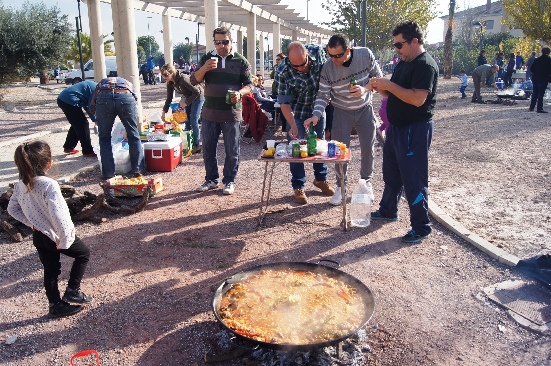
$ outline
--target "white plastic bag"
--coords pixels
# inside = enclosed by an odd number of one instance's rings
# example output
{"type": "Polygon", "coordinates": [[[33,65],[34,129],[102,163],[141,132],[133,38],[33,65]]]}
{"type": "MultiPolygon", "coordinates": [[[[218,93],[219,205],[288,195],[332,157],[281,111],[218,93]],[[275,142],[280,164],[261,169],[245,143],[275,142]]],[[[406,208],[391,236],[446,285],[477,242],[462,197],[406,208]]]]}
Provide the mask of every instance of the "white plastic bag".
{"type": "Polygon", "coordinates": [[[148,122],[163,123],[161,119],[161,114],[162,113],[158,112],[149,117],[147,119],[148,122]]]}
{"type": "Polygon", "coordinates": [[[111,144],[114,145],[119,144],[124,140],[126,139],[126,131],[121,121],[117,120],[118,121],[114,123],[111,134],[111,144]]]}
{"type": "Polygon", "coordinates": [[[115,174],[125,174],[127,173],[132,169],[130,160],[129,149],[124,147],[120,143],[113,146],[113,155],[115,163],[115,174]]]}

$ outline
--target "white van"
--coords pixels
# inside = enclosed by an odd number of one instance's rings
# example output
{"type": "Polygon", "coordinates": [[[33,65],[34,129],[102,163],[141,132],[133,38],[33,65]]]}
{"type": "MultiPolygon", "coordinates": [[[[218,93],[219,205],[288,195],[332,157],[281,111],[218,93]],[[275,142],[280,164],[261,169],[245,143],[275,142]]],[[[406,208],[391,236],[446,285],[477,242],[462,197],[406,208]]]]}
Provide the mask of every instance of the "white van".
{"type": "MultiPolygon", "coordinates": [[[[106,72],[107,76],[117,76],[116,56],[105,56],[106,72]]],[[[80,69],[76,69],[66,74],[65,83],[68,85],[73,85],[77,83],[82,81],[82,73],[80,69]]],[[[93,60],[91,59],[84,64],[85,79],[90,80],[94,80],[94,67],[93,60]]]]}

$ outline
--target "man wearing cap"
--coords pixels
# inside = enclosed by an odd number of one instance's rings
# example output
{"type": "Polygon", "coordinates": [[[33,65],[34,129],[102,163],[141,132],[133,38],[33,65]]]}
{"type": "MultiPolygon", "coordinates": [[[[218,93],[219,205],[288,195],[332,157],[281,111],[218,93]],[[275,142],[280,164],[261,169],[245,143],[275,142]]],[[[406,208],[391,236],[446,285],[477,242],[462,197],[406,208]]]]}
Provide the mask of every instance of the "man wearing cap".
{"type": "Polygon", "coordinates": [[[493,84],[497,91],[497,87],[495,84],[495,78],[494,74],[499,70],[499,66],[495,65],[483,64],[474,69],[472,75],[473,82],[474,86],[474,90],[472,98],[472,103],[484,103],[484,102],[481,96],[481,82],[489,77],[490,81],[490,86],[493,84]]]}

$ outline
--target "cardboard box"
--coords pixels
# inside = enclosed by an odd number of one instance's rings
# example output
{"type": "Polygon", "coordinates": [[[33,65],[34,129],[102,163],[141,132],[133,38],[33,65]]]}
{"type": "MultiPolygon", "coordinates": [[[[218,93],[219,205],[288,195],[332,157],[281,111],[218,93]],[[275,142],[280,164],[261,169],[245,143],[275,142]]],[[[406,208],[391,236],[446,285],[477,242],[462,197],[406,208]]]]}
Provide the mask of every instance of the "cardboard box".
{"type": "Polygon", "coordinates": [[[148,184],[121,184],[119,183],[122,178],[121,176],[116,176],[106,181],[108,185],[113,187],[112,192],[113,195],[119,197],[128,197],[125,193],[129,194],[133,196],[143,196],[144,191],[145,192],[148,185],[151,187],[151,197],[163,189],[162,177],[160,176],[154,177],[148,180],[148,184]]]}
{"type": "Polygon", "coordinates": [[[157,172],[171,172],[182,160],[182,140],[178,137],[171,137],[166,141],[147,142],[143,144],[144,148],[146,166],[148,171],[157,172]]]}

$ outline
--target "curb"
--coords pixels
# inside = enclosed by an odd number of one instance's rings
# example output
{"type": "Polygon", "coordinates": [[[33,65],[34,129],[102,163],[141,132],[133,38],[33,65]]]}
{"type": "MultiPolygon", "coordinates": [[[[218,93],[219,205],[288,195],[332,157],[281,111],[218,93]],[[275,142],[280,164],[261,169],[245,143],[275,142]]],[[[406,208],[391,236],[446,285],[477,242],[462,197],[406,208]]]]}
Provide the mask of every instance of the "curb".
{"type": "Polygon", "coordinates": [[[506,252],[490,243],[484,239],[469,230],[444,211],[433,201],[429,199],[429,213],[441,224],[486,254],[502,263],[513,267],[517,265],[519,258],[506,252]]]}
{"type": "Polygon", "coordinates": [[[65,127],[61,127],[55,128],[49,131],[45,131],[32,134],[16,138],[6,141],[0,142],[0,147],[4,147],[10,145],[19,143],[32,140],[51,134],[56,133],[65,132],[69,130],[70,126],[63,126],[65,127]]]}

